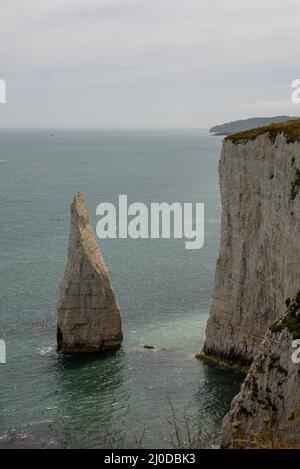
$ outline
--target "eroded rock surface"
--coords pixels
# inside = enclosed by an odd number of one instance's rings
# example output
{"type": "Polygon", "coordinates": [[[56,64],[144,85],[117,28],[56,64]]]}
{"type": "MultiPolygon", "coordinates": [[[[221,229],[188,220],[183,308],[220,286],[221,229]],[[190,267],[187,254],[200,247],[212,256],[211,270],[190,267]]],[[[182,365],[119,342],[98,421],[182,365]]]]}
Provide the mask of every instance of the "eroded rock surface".
{"type": "Polygon", "coordinates": [[[57,338],[58,350],[67,353],[73,353],[96,352],[119,347],[123,338],[122,333],[120,311],[116,300],[105,264],[100,252],[93,229],[90,223],[88,213],[83,194],[79,193],[74,198],[71,208],[71,220],[67,262],[63,279],[60,285],[60,296],[58,306],[57,338]]]}
{"type": "Polygon", "coordinates": [[[250,366],[250,369],[238,395],[233,399],[229,413],[224,418],[222,432],[222,446],[227,448],[238,447],[260,447],[275,448],[300,447],[300,364],[293,359],[295,341],[300,339],[300,294],[299,289],[300,267],[300,119],[232,135],[225,139],[219,167],[222,204],[221,247],[216,271],[212,305],[206,331],[206,340],[203,352],[205,357],[220,362],[250,366]],[[288,308],[283,318],[282,314],[288,308]]]}
{"type": "Polygon", "coordinates": [[[242,447],[291,448],[300,447],[300,352],[294,349],[296,345],[294,341],[300,338],[300,293],[298,298],[290,304],[289,308],[283,320],[273,325],[266,334],[260,351],[254,361],[238,395],[233,399],[229,413],[224,417],[222,432],[222,446],[231,448],[242,447]]]}
{"type": "Polygon", "coordinates": [[[300,121],[294,121],[290,129],[282,126],[284,133],[275,134],[278,130],[276,126],[271,127],[270,135],[263,130],[231,137],[224,143],[219,168],[222,205],[222,218],[220,251],[217,263],[213,293],[213,299],[206,331],[206,339],[204,349],[205,355],[231,364],[250,365],[269,326],[282,316],[285,306],[285,299],[294,296],[298,290],[300,274],[300,244],[299,240],[300,226],[300,144],[298,138],[300,127],[300,121]]]}

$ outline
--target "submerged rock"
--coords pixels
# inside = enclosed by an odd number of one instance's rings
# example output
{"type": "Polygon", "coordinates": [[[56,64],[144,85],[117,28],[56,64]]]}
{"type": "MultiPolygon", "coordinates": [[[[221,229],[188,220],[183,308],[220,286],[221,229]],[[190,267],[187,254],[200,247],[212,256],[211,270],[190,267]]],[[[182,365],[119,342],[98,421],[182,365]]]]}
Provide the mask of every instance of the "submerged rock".
{"type": "Polygon", "coordinates": [[[71,208],[71,220],[67,262],[63,279],[60,285],[60,296],[58,306],[57,341],[58,350],[64,353],[74,353],[97,352],[103,350],[114,349],[120,346],[123,338],[121,324],[120,311],[111,284],[106,266],[100,252],[93,229],[90,223],[88,213],[83,194],[79,193],[74,198],[71,208]]]}

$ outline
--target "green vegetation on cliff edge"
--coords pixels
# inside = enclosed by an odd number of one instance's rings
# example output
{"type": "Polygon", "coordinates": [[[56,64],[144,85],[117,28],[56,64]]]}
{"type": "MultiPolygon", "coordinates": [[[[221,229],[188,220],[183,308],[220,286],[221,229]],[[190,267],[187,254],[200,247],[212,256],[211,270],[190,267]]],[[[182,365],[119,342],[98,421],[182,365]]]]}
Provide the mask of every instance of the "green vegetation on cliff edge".
{"type": "Polygon", "coordinates": [[[300,140],[300,119],[296,119],[273,124],[244,131],[229,135],[225,139],[225,141],[231,141],[234,143],[246,143],[247,141],[256,139],[259,136],[268,133],[271,141],[274,142],[276,138],[279,134],[284,134],[288,143],[292,143],[296,141],[300,140]]]}
{"type": "Polygon", "coordinates": [[[288,309],[285,316],[270,327],[272,332],[280,332],[284,329],[286,329],[293,334],[293,339],[300,339],[300,291],[298,293],[295,300],[291,301],[289,298],[286,302],[288,309]]]}

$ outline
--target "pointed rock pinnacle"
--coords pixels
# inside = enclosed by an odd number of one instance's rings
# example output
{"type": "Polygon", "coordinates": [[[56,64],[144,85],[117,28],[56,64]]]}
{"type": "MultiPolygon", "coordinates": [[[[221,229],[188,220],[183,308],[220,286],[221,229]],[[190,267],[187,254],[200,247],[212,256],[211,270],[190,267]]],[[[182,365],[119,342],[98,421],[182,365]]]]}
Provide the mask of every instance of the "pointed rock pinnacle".
{"type": "Polygon", "coordinates": [[[59,351],[66,353],[76,353],[97,352],[103,350],[119,348],[123,337],[122,333],[120,311],[112,288],[107,269],[99,249],[93,229],[90,223],[87,207],[82,193],[78,193],[74,198],[71,208],[71,220],[67,262],[63,279],[60,285],[60,296],[58,304],[57,341],[59,351]]]}

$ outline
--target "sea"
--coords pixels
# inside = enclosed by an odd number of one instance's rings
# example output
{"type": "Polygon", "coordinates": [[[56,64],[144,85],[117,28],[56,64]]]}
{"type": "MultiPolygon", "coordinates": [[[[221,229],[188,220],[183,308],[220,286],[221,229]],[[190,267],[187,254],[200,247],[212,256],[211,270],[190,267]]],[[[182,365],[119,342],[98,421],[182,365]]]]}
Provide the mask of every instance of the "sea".
{"type": "Polygon", "coordinates": [[[218,164],[222,143],[222,137],[213,137],[205,130],[192,129],[160,130],[75,130],[0,130],[0,339],[6,343],[6,364],[0,364],[0,447],[73,448],[156,448],[187,447],[192,444],[207,447],[219,444],[222,419],[228,410],[232,398],[239,390],[243,375],[199,360],[194,355],[202,349],[211,299],[215,265],[219,247],[221,210],[218,177],[218,164]],[[84,193],[94,229],[98,220],[96,209],[100,203],[109,202],[118,205],[119,194],[126,194],[130,203],[176,202],[205,203],[205,231],[204,246],[197,250],[187,250],[183,239],[101,239],[99,243],[121,311],[124,339],[122,347],[118,351],[88,356],[63,356],[56,351],[56,326],[58,291],[66,263],[70,216],[70,204],[74,195],[80,191],[84,193]],[[156,349],[145,349],[144,344],[154,344],[156,349]],[[175,434],[175,425],[179,431],[179,439],[175,434]]]}

